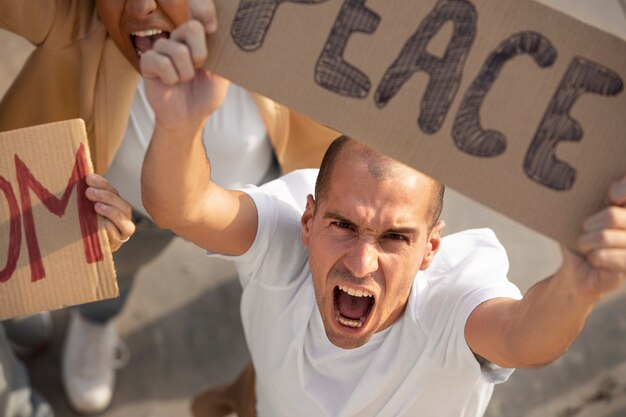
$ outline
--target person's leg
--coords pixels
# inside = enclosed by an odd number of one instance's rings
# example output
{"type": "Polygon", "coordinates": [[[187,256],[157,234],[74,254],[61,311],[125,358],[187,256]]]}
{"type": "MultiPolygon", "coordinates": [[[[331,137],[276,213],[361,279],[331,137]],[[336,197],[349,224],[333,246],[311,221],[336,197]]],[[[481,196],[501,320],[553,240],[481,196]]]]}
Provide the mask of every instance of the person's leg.
{"type": "Polygon", "coordinates": [[[7,320],[3,322],[6,337],[10,344],[16,354],[22,357],[31,356],[45,350],[51,342],[53,330],[52,320],[50,313],[46,311],[28,316],[7,320]]]}
{"type": "Polygon", "coordinates": [[[229,384],[209,388],[199,393],[192,399],[191,408],[193,417],[223,417],[228,416],[232,413],[240,417],[256,417],[255,372],[252,362],[249,362],[242,371],[235,381],[229,384]]]}
{"type": "Polygon", "coordinates": [[[134,278],[140,268],[158,256],[174,236],[171,232],[158,228],[147,218],[133,212],[133,219],[136,225],[136,230],[132,238],[113,254],[120,292],[120,297],[114,299],[85,304],[77,307],[71,312],[62,355],[62,378],[69,401],[73,408],[82,413],[95,413],[104,410],[110,403],[114,389],[115,369],[119,367],[118,352],[127,350],[117,336],[115,317],[121,312],[131,290],[134,278]]]}
{"type": "Polygon", "coordinates": [[[0,416],[7,417],[53,417],[53,413],[51,407],[38,395],[31,390],[28,376],[24,367],[15,356],[5,335],[3,326],[0,322],[0,416]]]}

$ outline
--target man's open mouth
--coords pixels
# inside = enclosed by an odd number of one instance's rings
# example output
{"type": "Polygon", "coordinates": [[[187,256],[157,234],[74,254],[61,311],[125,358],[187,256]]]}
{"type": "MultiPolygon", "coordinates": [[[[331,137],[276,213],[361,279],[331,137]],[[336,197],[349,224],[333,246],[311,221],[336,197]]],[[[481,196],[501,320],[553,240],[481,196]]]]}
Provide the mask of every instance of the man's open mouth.
{"type": "Polygon", "coordinates": [[[373,309],[375,302],[373,294],[367,291],[340,285],[334,288],[334,295],[335,317],[338,322],[345,326],[353,328],[358,328],[362,327],[373,309]]]}
{"type": "Polygon", "coordinates": [[[159,29],[149,29],[131,33],[130,38],[136,53],[139,57],[148,50],[152,49],[156,41],[161,38],[169,38],[170,33],[159,29]]]}

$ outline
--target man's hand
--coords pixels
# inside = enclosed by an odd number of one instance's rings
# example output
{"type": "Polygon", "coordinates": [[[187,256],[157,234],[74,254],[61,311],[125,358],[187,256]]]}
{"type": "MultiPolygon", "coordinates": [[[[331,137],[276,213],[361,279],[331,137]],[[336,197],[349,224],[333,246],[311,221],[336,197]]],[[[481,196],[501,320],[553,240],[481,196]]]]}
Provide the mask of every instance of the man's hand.
{"type": "Polygon", "coordinates": [[[612,184],[608,193],[609,206],[587,219],[583,225],[583,232],[578,241],[578,248],[583,256],[577,255],[570,251],[564,249],[564,260],[562,268],[567,269],[573,273],[583,294],[593,297],[599,297],[605,293],[615,289],[626,279],[626,177],[612,184]]]}
{"type": "Polygon", "coordinates": [[[129,203],[120,197],[116,189],[102,176],[95,174],[91,174],[86,177],[88,187],[85,192],[86,198],[95,203],[94,208],[97,213],[105,218],[105,226],[112,252],[118,250],[133,234],[135,230],[135,226],[131,219],[132,209],[129,203]]]}
{"type": "Polygon", "coordinates": [[[533,367],[547,364],[561,356],[581,332],[594,305],[603,294],[615,289],[626,280],[626,194],[626,176],[611,186],[608,195],[609,206],[586,220],[578,244],[580,255],[563,247],[564,260],[560,268],[553,276],[538,283],[527,292],[522,300],[492,299],[482,304],[473,311],[466,325],[465,332],[467,343],[475,353],[503,367],[533,367]]]}
{"type": "Polygon", "coordinates": [[[213,34],[217,29],[217,15],[214,3],[212,0],[188,0],[189,13],[191,18],[201,22],[207,34],[213,34]]]}
{"type": "Polygon", "coordinates": [[[168,39],[159,39],[151,50],[142,55],[140,62],[141,69],[146,85],[147,97],[155,112],[157,127],[165,131],[174,130],[180,131],[184,129],[191,134],[201,129],[210,114],[218,108],[222,103],[228,87],[228,81],[202,68],[208,53],[204,27],[198,20],[190,20],[173,31],[168,39]]]}

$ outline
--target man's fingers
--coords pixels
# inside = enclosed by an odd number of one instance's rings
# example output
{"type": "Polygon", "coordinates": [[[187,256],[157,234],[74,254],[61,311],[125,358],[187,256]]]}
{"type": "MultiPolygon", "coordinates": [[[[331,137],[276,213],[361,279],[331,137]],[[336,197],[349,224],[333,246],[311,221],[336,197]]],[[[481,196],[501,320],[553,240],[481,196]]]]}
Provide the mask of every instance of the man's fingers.
{"type": "Polygon", "coordinates": [[[145,78],[159,79],[161,83],[167,85],[174,85],[179,82],[179,78],[178,73],[169,57],[160,54],[153,49],[144,53],[141,58],[140,63],[142,73],[145,78]]]}
{"type": "Polygon", "coordinates": [[[626,177],[612,184],[607,195],[611,205],[588,218],[583,224],[583,232],[578,240],[578,248],[585,256],[588,262],[595,268],[603,272],[601,276],[605,277],[607,282],[612,282],[611,289],[626,277],[626,210],[623,206],[626,202],[626,177]]]}
{"type": "Polygon", "coordinates": [[[215,5],[212,0],[190,0],[188,1],[191,18],[199,20],[203,25],[206,32],[210,34],[215,32],[217,29],[217,15],[215,5]]]}
{"type": "Polygon", "coordinates": [[[171,67],[176,71],[177,77],[176,82],[186,82],[192,79],[195,74],[194,63],[192,62],[190,52],[187,46],[183,43],[167,39],[160,39],[154,44],[153,51],[170,60],[171,66],[166,68],[165,66],[161,67],[169,72],[171,67]]]}
{"type": "Polygon", "coordinates": [[[625,177],[615,182],[610,186],[608,196],[610,203],[615,205],[622,206],[626,205],[626,177],[625,177]]]}
{"type": "Polygon", "coordinates": [[[592,265],[596,268],[609,270],[617,273],[624,274],[626,273],[626,248],[603,248],[601,249],[596,249],[586,254],[587,259],[591,265],[592,265]]]}
{"type": "Polygon", "coordinates": [[[583,224],[583,231],[587,233],[609,228],[626,229],[626,207],[610,206],[591,216],[583,224]]]}
{"type": "Polygon", "coordinates": [[[194,67],[198,68],[202,66],[207,58],[208,52],[205,33],[203,26],[198,20],[190,20],[173,31],[169,39],[171,41],[175,41],[186,46],[191,57],[194,67]]]}
{"type": "Polygon", "coordinates": [[[185,23],[172,32],[169,39],[162,38],[157,41],[152,49],[143,54],[141,60],[141,69],[144,77],[160,79],[163,84],[171,85],[192,80],[195,75],[195,69],[203,66],[208,53],[204,31],[200,22],[193,20],[185,23]]]}
{"type": "Polygon", "coordinates": [[[578,247],[581,252],[586,254],[592,251],[605,248],[626,249],[626,230],[614,229],[605,229],[584,234],[578,239],[578,247]]]}

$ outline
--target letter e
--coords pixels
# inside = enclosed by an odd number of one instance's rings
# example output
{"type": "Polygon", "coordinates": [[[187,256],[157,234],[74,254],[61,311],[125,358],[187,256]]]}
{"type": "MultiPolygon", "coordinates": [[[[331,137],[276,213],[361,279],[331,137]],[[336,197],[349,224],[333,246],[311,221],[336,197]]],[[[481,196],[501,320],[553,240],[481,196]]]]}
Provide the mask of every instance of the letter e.
{"type": "Polygon", "coordinates": [[[612,96],[621,92],[623,88],[623,81],[615,72],[595,62],[579,57],[574,57],[547,109],[532,142],[529,147],[524,163],[525,172],[531,179],[554,190],[563,191],[571,189],[575,181],[576,173],[575,169],[565,162],[558,160],[555,156],[555,149],[560,141],[580,141],[583,135],[583,131],[579,123],[568,114],[579,97],[586,92],[590,92],[606,96],[612,96]]]}
{"type": "Polygon", "coordinates": [[[317,61],[315,73],[315,81],[322,87],[339,94],[351,97],[364,98],[369,92],[371,84],[368,77],[362,72],[344,60],[343,55],[348,40],[353,32],[373,33],[380,22],[380,16],[364,6],[365,0],[345,0],[329,36],[322,53],[317,61]]]}

